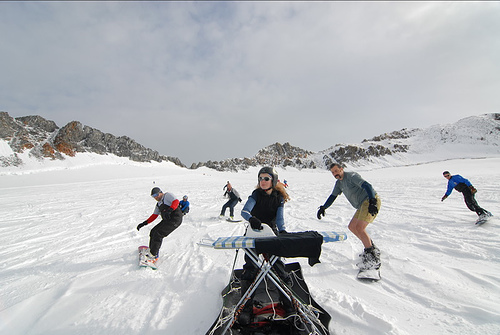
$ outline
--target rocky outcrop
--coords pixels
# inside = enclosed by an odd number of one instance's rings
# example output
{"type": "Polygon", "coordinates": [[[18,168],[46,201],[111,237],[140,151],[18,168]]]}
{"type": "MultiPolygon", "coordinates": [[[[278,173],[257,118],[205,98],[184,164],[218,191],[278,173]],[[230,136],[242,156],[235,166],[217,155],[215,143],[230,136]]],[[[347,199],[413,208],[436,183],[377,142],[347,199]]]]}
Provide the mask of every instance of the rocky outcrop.
{"type": "MultiPolygon", "coordinates": [[[[500,152],[500,114],[494,113],[466,118],[449,125],[437,125],[424,129],[403,129],[364,140],[359,144],[337,144],[327,149],[315,153],[294,147],[287,143],[283,145],[276,143],[261,150],[253,158],[231,159],[215,162],[211,161],[204,163],[193,164],[190,168],[197,168],[203,166],[219,170],[229,170],[234,171],[246,169],[251,166],[271,165],[277,167],[294,167],[299,169],[306,168],[327,168],[331,163],[336,162],[351,165],[361,165],[376,161],[388,160],[391,156],[393,161],[401,158],[404,153],[421,154],[427,154],[446,144],[448,151],[451,145],[456,145],[459,154],[464,146],[477,148],[477,155],[486,152],[500,152]]],[[[452,156],[443,158],[447,159],[452,156]]]]}
{"type": "Polygon", "coordinates": [[[170,161],[177,165],[184,167],[181,161],[175,157],[163,156],[151,149],[146,148],[127,136],[118,137],[84,125],[77,121],[72,121],[60,129],[53,121],[47,120],[40,116],[27,116],[14,119],[5,112],[0,112],[0,138],[8,142],[14,154],[3,158],[1,162],[3,166],[13,165],[17,166],[23,163],[17,155],[28,150],[31,157],[42,159],[65,159],[66,156],[73,157],[80,152],[90,152],[103,155],[108,154],[113,154],[120,157],[127,157],[131,160],[138,162],[165,161],[170,161]]]}
{"type": "Polygon", "coordinates": [[[291,145],[288,142],[284,144],[276,143],[262,149],[252,158],[236,158],[219,161],[210,161],[203,163],[193,164],[190,169],[195,169],[203,166],[220,171],[235,171],[248,169],[249,167],[266,165],[277,166],[297,166],[303,168],[314,168],[307,159],[307,157],[314,153],[291,145]]]}
{"type": "MultiPolygon", "coordinates": [[[[404,158],[403,154],[428,154],[441,148],[438,155],[442,155],[444,146],[447,153],[442,159],[449,159],[455,156],[448,153],[454,147],[461,155],[465,147],[472,148],[468,157],[485,153],[500,154],[500,113],[494,113],[466,118],[449,125],[437,125],[424,129],[403,129],[364,140],[358,144],[339,144],[318,152],[313,152],[293,146],[288,142],[284,144],[276,143],[259,150],[253,158],[233,158],[220,161],[211,161],[192,164],[191,169],[206,167],[220,171],[238,171],[257,166],[292,167],[300,169],[326,168],[333,162],[354,165],[362,165],[368,163],[394,161],[404,158]]],[[[77,121],[72,121],[60,129],[53,121],[47,120],[40,116],[27,116],[14,119],[4,112],[0,112],[0,138],[8,142],[13,154],[0,157],[0,166],[19,166],[23,163],[17,154],[28,151],[29,155],[41,159],[63,159],[74,156],[81,152],[90,152],[103,155],[112,154],[139,162],[170,161],[179,166],[185,167],[178,158],[160,155],[157,151],[146,148],[127,136],[118,137],[84,125],[77,121]]]]}

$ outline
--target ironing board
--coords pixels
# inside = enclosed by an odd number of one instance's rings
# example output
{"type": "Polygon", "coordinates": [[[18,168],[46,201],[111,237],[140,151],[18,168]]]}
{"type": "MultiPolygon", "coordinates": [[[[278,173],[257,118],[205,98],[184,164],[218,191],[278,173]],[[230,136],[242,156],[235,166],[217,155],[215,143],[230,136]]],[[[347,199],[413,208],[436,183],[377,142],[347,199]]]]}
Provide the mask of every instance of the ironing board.
{"type": "MultiPolygon", "coordinates": [[[[225,335],[234,325],[238,317],[245,305],[259,285],[265,279],[269,279],[291,302],[300,317],[308,328],[311,334],[329,334],[328,330],[321,323],[318,318],[317,312],[296,296],[291,288],[287,286],[279,276],[271,270],[280,256],[289,257],[286,250],[279,249],[283,243],[283,238],[274,235],[272,231],[267,225],[263,225],[263,231],[258,231],[248,228],[245,236],[240,236],[220,237],[212,241],[204,241],[199,244],[216,249],[242,249],[258,270],[256,277],[230,313],[231,317],[218,324],[214,324],[211,331],[206,334],[221,334],[225,335]],[[267,254],[266,258],[258,252],[259,246],[264,244],[267,248],[271,245],[276,244],[280,252],[286,254],[267,254]],[[224,328],[222,332],[215,330],[224,328]]],[[[347,239],[347,234],[343,233],[323,231],[324,232],[309,232],[318,239],[318,235],[322,237],[322,243],[341,241],[347,239]]],[[[293,255],[292,257],[309,257],[293,255]]]]}

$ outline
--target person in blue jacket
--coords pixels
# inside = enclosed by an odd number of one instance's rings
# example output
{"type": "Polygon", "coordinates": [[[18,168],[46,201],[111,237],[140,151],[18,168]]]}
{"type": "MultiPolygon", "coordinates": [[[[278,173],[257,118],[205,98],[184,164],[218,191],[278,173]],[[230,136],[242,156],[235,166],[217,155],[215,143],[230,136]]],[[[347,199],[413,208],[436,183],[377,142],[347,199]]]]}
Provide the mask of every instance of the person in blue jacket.
{"type": "Polygon", "coordinates": [[[448,179],[447,190],[441,201],[443,201],[451,194],[454,189],[463,194],[464,200],[468,209],[475,212],[480,217],[485,217],[491,216],[491,213],[484,209],[479,206],[475,198],[475,194],[477,191],[471,183],[470,181],[460,175],[451,175],[449,171],[444,171],[443,176],[448,179]]]}
{"type": "Polygon", "coordinates": [[[190,204],[188,200],[188,196],[186,195],[184,195],[182,200],[179,203],[179,205],[183,214],[185,215],[189,212],[190,208],[190,204]]]}

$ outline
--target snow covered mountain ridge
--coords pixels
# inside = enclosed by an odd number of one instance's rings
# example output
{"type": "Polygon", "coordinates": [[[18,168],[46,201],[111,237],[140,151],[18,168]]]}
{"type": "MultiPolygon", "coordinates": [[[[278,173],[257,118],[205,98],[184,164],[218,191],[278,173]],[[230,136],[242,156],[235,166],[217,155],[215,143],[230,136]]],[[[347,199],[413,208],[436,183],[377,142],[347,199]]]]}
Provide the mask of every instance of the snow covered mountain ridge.
{"type": "MultiPolygon", "coordinates": [[[[319,152],[313,152],[293,146],[288,142],[284,144],[276,143],[259,150],[255,156],[248,158],[233,158],[220,161],[211,161],[192,164],[191,169],[205,167],[221,171],[234,171],[245,170],[251,167],[266,165],[278,167],[293,167],[299,169],[324,169],[334,161],[343,163],[348,166],[363,167],[377,166],[382,167],[407,165],[461,158],[497,157],[500,153],[500,113],[494,113],[468,117],[447,125],[435,125],[425,129],[403,129],[364,140],[358,144],[337,144],[319,152]]],[[[126,136],[118,137],[81,124],[77,121],[72,121],[60,129],[53,121],[47,120],[40,116],[29,116],[13,118],[6,112],[0,112],[0,167],[22,167],[28,159],[40,161],[70,160],[76,156],[86,153],[124,157],[135,162],[171,162],[181,167],[186,167],[178,158],[161,155],[152,149],[148,149],[126,136]]]]}
{"type": "Polygon", "coordinates": [[[260,150],[253,158],[237,158],[214,162],[199,163],[190,168],[197,168],[203,166],[222,171],[236,171],[248,168],[252,166],[267,165],[286,167],[321,169],[325,168],[333,162],[340,162],[348,166],[398,166],[461,158],[493,157],[500,155],[500,113],[494,113],[464,118],[455,123],[447,125],[435,125],[425,129],[403,129],[364,140],[359,144],[337,144],[329,148],[316,153],[298,148],[287,143],[283,145],[276,143],[260,150]]]}

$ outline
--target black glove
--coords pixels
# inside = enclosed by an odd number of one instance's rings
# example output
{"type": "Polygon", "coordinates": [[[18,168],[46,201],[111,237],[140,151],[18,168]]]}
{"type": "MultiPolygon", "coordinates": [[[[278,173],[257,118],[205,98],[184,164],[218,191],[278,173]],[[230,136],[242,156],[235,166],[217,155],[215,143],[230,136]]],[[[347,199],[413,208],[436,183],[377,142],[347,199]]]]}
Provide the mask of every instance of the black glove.
{"type": "Polygon", "coordinates": [[[147,221],[145,221],[141,223],[137,226],[137,230],[139,231],[140,229],[148,224],[147,221]]]}
{"type": "Polygon", "coordinates": [[[370,215],[375,216],[377,213],[378,215],[377,200],[376,198],[371,198],[373,199],[369,199],[369,203],[368,210],[369,214],[372,214],[370,215]]]}
{"type": "Polygon", "coordinates": [[[321,220],[321,216],[323,216],[324,218],[325,214],[325,209],[327,209],[323,206],[320,206],[318,211],[317,213],[317,217],[320,221],[321,220]]]}
{"type": "Polygon", "coordinates": [[[262,222],[257,218],[253,216],[249,219],[250,224],[252,229],[257,230],[262,230],[262,222]]]}

